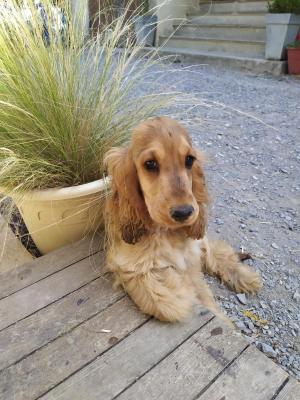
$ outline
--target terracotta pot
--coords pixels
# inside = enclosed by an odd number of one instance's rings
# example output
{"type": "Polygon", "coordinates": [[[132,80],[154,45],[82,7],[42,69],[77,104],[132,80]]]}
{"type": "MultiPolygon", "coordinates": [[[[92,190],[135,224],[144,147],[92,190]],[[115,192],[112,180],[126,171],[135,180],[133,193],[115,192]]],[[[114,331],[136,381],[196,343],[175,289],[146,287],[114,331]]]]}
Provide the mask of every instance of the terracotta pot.
{"type": "Polygon", "coordinates": [[[288,48],[288,70],[289,74],[291,74],[300,75],[300,48],[288,48]]]}
{"type": "Polygon", "coordinates": [[[14,201],[18,208],[23,218],[29,232],[39,250],[43,255],[56,249],[84,238],[87,234],[94,233],[96,229],[104,225],[103,216],[103,209],[104,201],[109,185],[109,180],[99,180],[90,183],[67,188],[40,190],[30,192],[22,196],[22,198],[14,198],[14,201]]]}

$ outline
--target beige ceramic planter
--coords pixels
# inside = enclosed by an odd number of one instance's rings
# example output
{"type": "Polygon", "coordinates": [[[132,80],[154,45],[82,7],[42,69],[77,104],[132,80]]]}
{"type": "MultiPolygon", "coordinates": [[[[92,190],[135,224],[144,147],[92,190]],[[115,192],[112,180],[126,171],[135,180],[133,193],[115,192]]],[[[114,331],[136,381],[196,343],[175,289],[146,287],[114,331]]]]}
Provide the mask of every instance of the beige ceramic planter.
{"type": "Polygon", "coordinates": [[[22,196],[22,200],[14,199],[15,202],[23,218],[28,230],[36,245],[42,254],[48,253],[65,245],[78,241],[90,233],[94,233],[97,228],[103,226],[103,208],[105,195],[109,184],[109,180],[99,180],[90,183],[67,188],[42,190],[34,191],[22,196]]]}

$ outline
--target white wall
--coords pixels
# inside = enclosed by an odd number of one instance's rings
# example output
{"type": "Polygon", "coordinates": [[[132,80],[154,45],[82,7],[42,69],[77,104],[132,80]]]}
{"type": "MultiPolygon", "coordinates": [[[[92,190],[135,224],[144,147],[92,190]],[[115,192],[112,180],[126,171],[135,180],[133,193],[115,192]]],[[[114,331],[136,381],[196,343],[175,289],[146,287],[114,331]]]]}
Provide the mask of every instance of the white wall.
{"type": "Polygon", "coordinates": [[[82,12],[84,15],[84,29],[85,35],[88,35],[89,33],[89,15],[88,0],[71,0],[71,3],[72,13],[76,19],[76,16],[81,14],[82,12]]]}
{"type": "Polygon", "coordinates": [[[186,20],[187,12],[193,8],[197,8],[200,2],[196,0],[149,0],[150,9],[154,11],[158,18],[157,39],[161,35],[167,35],[173,32],[173,24],[182,22],[186,20]]]}

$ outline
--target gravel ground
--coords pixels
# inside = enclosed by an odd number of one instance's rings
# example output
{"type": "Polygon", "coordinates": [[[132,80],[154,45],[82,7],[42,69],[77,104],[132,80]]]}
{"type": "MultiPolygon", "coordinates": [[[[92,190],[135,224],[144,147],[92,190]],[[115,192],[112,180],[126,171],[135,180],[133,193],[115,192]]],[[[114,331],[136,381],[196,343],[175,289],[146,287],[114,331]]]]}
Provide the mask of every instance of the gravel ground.
{"type": "Polygon", "coordinates": [[[267,76],[259,76],[207,66],[174,65],[175,75],[180,76],[181,83],[175,84],[176,88],[187,93],[192,93],[199,99],[205,100],[206,105],[198,106],[190,115],[190,132],[197,147],[205,151],[209,158],[206,168],[207,180],[213,201],[210,212],[209,233],[211,237],[226,239],[237,249],[244,249],[254,256],[248,263],[261,274],[264,286],[258,296],[236,295],[213,278],[207,278],[211,284],[219,304],[249,340],[291,374],[300,379],[300,237],[299,209],[300,197],[300,80],[285,76],[278,78],[267,76]]]}

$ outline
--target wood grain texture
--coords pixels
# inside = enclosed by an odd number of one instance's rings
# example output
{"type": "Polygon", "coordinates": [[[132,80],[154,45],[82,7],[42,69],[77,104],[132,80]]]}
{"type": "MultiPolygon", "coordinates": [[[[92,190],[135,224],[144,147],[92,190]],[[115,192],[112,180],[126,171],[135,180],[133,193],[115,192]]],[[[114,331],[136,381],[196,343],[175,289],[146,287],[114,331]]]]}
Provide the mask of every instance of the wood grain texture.
{"type": "Polygon", "coordinates": [[[43,308],[100,276],[103,270],[103,264],[104,256],[102,252],[96,254],[54,274],[5,298],[0,301],[0,330],[1,330],[18,321],[43,308]]]}
{"type": "Polygon", "coordinates": [[[197,398],[200,400],[242,400],[268,400],[272,398],[288,376],[286,372],[278,367],[274,362],[269,359],[262,353],[254,347],[249,347],[230,367],[226,369],[222,375],[209,388],[205,393],[197,398]]]}
{"type": "Polygon", "coordinates": [[[0,274],[0,299],[9,295],[44,278],[69,266],[70,265],[94,254],[100,250],[101,237],[95,237],[93,240],[89,238],[63,248],[57,250],[14,269],[0,274]]]}
{"type": "Polygon", "coordinates": [[[226,326],[219,319],[215,319],[195,334],[149,372],[117,398],[121,400],[128,400],[141,399],[146,400],[155,399],[159,399],[163,400],[168,399],[176,400],[183,399],[187,400],[192,399],[213,379],[236,357],[248,346],[248,343],[236,332],[226,326]]]}
{"type": "Polygon", "coordinates": [[[212,318],[211,314],[205,313],[205,315],[194,316],[190,321],[180,324],[175,324],[161,323],[152,319],[102,356],[87,366],[47,394],[41,399],[53,399],[80,400],[84,399],[93,400],[102,400],[111,399],[132,383],[193,334],[204,324],[212,318]]]}
{"type": "Polygon", "coordinates": [[[108,305],[112,304],[126,294],[121,290],[112,290],[112,279],[106,275],[99,278],[78,290],[66,296],[62,299],[37,312],[0,332],[0,371],[53,340],[69,331],[89,318],[105,309],[108,305]]]}
{"type": "MultiPolygon", "coordinates": [[[[100,354],[114,345],[131,331],[143,323],[149,318],[139,312],[129,299],[125,297],[104,311],[65,335],[59,338],[45,347],[26,358],[17,364],[3,371],[0,375],[0,400],[28,400],[35,399],[43,394],[94,359],[100,354]],[[110,332],[101,332],[102,329],[110,330],[110,332]]],[[[83,400],[89,397],[82,397],[83,400]]]]}
{"type": "Polygon", "coordinates": [[[288,382],[280,392],[276,398],[276,400],[300,400],[300,383],[295,380],[296,379],[291,378],[290,377],[288,382]]]}
{"type": "Polygon", "coordinates": [[[171,324],[159,322],[140,313],[121,289],[112,289],[112,276],[105,273],[103,252],[97,252],[96,247],[90,250],[88,241],[77,244],[70,246],[9,273],[0,275],[0,290],[3,297],[0,301],[0,400],[72,400],[147,400],[151,399],[218,400],[300,400],[299,384],[260,352],[247,344],[244,339],[202,308],[184,323],[171,324]],[[90,251],[95,253],[89,257],[90,251]]]}

